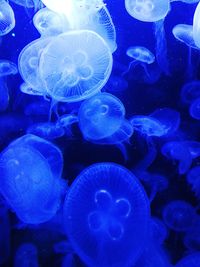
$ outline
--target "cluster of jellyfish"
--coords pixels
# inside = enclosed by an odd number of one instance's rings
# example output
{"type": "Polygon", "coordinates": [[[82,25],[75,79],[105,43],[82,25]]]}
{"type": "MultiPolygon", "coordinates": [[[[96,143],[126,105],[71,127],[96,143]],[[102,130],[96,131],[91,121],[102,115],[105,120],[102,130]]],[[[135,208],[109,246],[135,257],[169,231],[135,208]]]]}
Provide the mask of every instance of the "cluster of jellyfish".
{"type": "Polygon", "coordinates": [[[48,267],[200,267],[200,75],[198,71],[200,60],[200,4],[198,0],[104,0],[0,0],[0,267],[48,267]],[[168,18],[174,16],[180,7],[188,19],[173,24],[169,33],[168,18]],[[177,48],[170,56],[170,42],[174,42],[177,48]],[[143,42],[149,38],[153,41],[153,47],[143,42]],[[128,29],[119,26],[123,22],[128,29]],[[177,86],[174,92],[168,88],[177,86]],[[141,42],[136,42],[138,34],[141,42]],[[172,63],[178,57],[174,67],[172,63]],[[183,51],[182,58],[178,58],[183,51]]]}

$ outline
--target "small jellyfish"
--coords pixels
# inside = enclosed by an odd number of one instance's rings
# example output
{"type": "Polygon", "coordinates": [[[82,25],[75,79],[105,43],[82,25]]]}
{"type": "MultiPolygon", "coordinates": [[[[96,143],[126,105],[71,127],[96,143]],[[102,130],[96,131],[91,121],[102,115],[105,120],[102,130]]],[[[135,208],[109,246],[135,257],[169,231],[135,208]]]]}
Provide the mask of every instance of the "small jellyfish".
{"type": "Polygon", "coordinates": [[[191,104],[189,108],[189,112],[191,117],[195,119],[200,120],[200,98],[198,98],[194,100],[191,104]]]}
{"type": "Polygon", "coordinates": [[[112,163],[99,163],[91,166],[84,170],[76,179],[72,185],[66,197],[64,205],[64,222],[67,234],[72,245],[75,251],[88,266],[132,266],[142,252],[146,241],[149,222],[149,203],[143,188],[135,176],[122,166],[112,163]]]}
{"type": "Polygon", "coordinates": [[[39,267],[38,256],[38,252],[36,246],[32,243],[24,243],[18,247],[15,255],[14,262],[14,267],[28,267],[30,266],[35,267],[39,267]]]}
{"type": "Polygon", "coordinates": [[[200,167],[198,166],[191,168],[190,170],[187,174],[187,181],[190,185],[197,198],[200,198],[200,167]]]}
{"type": "Polygon", "coordinates": [[[39,69],[43,81],[49,95],[57,101],[66,102],[76,102],[88,98],[97,93],[100,92],[101,88],[105,85],[110,75],[112,67],[112,55],[108,46],[100,36],[94,32],[87,30],[82,30],[80,31],[71,31],[60,35],[54,38],[54,40],[46,47],[41,56],[39,69]]]}
{"type": "Polygon", "coordinates": [[[124,118],[125,114],[125,110],[124,106],[120,100],[116,97],[108,93],[101,93],[83,102],[79,110],[78,116],[79,122],[79,126],[83,135],[86,140],[99,140],[110,136],[116,132],[120,127],[124,118]]]}
{"type": "Polygon", "coordinates": [[[198,252],[195,252],[191,253],[191,254],[184,257],[174,266],[176,267],[199,267],[200,265],[200,253],[198,252]]]}
{"type": "Polygon", "coordinates": [[[125,6],[128,13],[133,17],[138,20],[146,22],[155,22],[165,18],[168,13],[170,9],[170,1],[168,0],[125,0],[125,6]]]}
{"type": "Polygon", "coordinates": [[[193,19],[193,35],[194,41],[196,45],[196,46],[200,48],[200,40],[199,36],[200,32],[200,3],[198,3],[197,7],[196,7],[193,19]]]}
{"type": "Polygon", "coordinates": [[[3,36],[9,33],[15,26],[15,18],[14,13],[12,8],[7,1],[3,0],[1,0],[0,3],[0,36],[3,36]]]}
{"type": "Polygon", "coordinates": [[[189,105],[190,104],[195,100],[198,98],[200,98],[200,81],[196,80],[197,81],[193,80],[193,81],[186,83],[182,86],[181,91],[181,101],[185,104],[189,105]]]}
{"type": "Polygon", "coordinates": [[[193,38],[193,27],[192,25],[182,24],[178,24],[173,28],[172,32],[175,38],[179,41],[194,49],[199,49],[196,45],[193,38]]]}
{"type": "Polygon", "coordinates": [[[27,133],[29,134],[33,134],[40,137],[49,140],[53,140],[62,137],[65,133],[64,129],[59,125],[55,123],[51,122],[40,122],[42,123],[37,123],[33,124],[27,129],[27,133]]]}
{"type": "Polygon", "coordinates": [[[158,244],[158,245],[162,245],[165,240],[167,239],[168,235],[168,230],[166,226],[162,220],[156,217],[151,217],[150,225],[151,231],[151,236],[152,240],[158,244]]]}
{"type": "Polygon", "coordinates": [[[166,157],[173,160],[177,160],[179,162],[178,165],[178,169],[180,175],[184,174],[188,171],[191,166],[192,162],[192,156],[189,149],[188,145],[184,144],[184,142],[172,141],[171,141],[164,144],[161,149],[162,154],[166,157]]]}
{"type": "Polygon", "coordinates": [[[42,8],[34,15],[33,19],[33,23],[35,27],[41,35],[41,37],[55,36],[65,32],[70,29],[69,28],[68,22],[66,18],[63,14],[59,14],[52,11],[47,8],[42,8]]]}
{"type": "Polygon", "coordinates": [[[171,229],[178,232],[186,232],[191,226],[191,225],[195,218],[195,214],[196,215],[194,207],[189,203],[183,200],[175,200],[170,202],[164,207],[163,212],[163,219],[165,224],[171,229]]]}
{"type": "Polygon", "coordinates": [[[149,71],[148,73],[147,65],[151,64],[155,61],[155,57],[151,51],[149,51],[146,47],[138,46],[131,46],[133,47],[129,47],[126,52],[127,56],[128,56],[134,60],[130,62],[128,69],[124,72],[122,73],[122,77],[123,76],[128,73],[131,69],[138,65],[141,65],[143,68],[147,76],[150,76],[149,71]]]}

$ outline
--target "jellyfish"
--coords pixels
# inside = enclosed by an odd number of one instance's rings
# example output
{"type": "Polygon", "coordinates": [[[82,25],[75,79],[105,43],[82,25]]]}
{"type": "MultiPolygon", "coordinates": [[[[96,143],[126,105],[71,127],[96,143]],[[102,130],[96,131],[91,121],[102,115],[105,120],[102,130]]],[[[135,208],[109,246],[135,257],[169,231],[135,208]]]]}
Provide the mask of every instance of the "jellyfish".
{"type": "Polygon", "coordinates": [[[42,5],[41,0],[9,0],[12,2],[18,5],[22,6],[26,8],[34,8],[35,10],[35,11],[40,8],[41,8],[42,5]]]}
{"type": "Polygon", "coordinates": [[[30,266],[35,267],[39,267],[38,256],[38,251],[36,247],[33,243],[22,243],[17,249],[15,256],[14,263],[14,267],[28,267],[30,266]]]}
{"type": "Polygon", "coordinates": [[[17,215],[22,222],[33,224],[41,223],[50,220],[56,213],[60,205],[61,182],[60,181],[60,166],[62,163],[61,152],[52,144],[38,137],[31,135],[26,135],[14,141],[1,153],[0,158],[1,179],[0,184],[0,191],[6,200],[8,204],[17,215]],[[59,162],[55,162],[56,159],[59,162]]]}
{"type": "Polygon", "coordinates": [[[86,169],[76,178],[69,191],[66,197],[64,205],[64,223],[68,237],[75,251],[88,266],[132,266],[141,254],[145,244],[148,230],[149,220],[149,202],[143,188],[135,176],[125,168],[119,165],[112,163],[99,163],[91,166],[86,169]]]}
{"type": "Polygon", "coordinates": [[[0,198],[0,234],[1,232],[0,239],[0,265],[3,265],[9,259],[10,253],[10,221],[9,216],[8,209],[4,204],[2,200],[0,198]]]}
{"type": "Polygon", "coordinates": [[[190,186],[191,186],[192,190],[195,194],[196,197],[199,198],[200,198],[200,167],[198,166],[191,168],[190,170],[187,174],[187,181],[190,186]]]}
{"type": "Polygon", "coordinates": [[[50,96],[57,101],[66,102],[76,102],[88,98],[97,93],[100,92],[101,88],[105,85],[110,75],[112,67],[112,55],[108,46],[102,38],[97,33],[87,30],[82,30],[78,31],[72,31],[59,35],[53,39],[43,52],[41,56],[39,69],[41,77],[50,96]]]}
{"type": "Polygon", "coordinates": [[[178,169],[180,175],[184,174],[188,171],[191,166],[192,162],[192,156],[189,149],[187,145],[182,142],[176,141],[171,141],[166,143],[162,146],[161,151],[164,156],[173,160],[177,160],[179,162],[178,165],[178,169]]]}
{"type": "Polygon", "coordinates": [[[72,125],[76,123],[78,123],[78,116],[73,114],[65,114],[61,116],[57,119],[56,126],[62,128],[67,136],[72,136],[72,125]]]}
{"type": "Polygon", "coordinates": [[[200,98],[198,98],[194,100],[191,104],[189,108],[189,112],[191,117],[195,119],[200,120],[200,98]]]}
{"type": "Polygon", "coordinates": [[[151,76],[150,75],[148,71],[147,65],[151,64],[155,61],[155,57],[152,52],[147,49],[146,47],[138,46],[131,46],[133,47],[129,47],[126,52],[127,56],[134,59],[130,62],[130,63],[127,70],[126,71],[122,73],[122,76],[126,75],[131,69],[138,65],[141,65],[143,68],[147,77],[151,76]]]}
{"type": "Polygon", "coordinates": [[[13,62],[6,60],[0,60],[0,111],[4,111],[8,108],[9,102],[9,91],[8,89],[6,80],[7,76],[12,75],[18,74],[17,73],[18,71],[16,66],[13,62]]]}
{"type": "Polygon", "coordinates": [[[37,123],[33,124],[27,129],[27,133],[29,134],[33,134],[40,137],[49,140],[53,140],[62,137],[65,133],[64,129],[57,124],[52,122],[40,122],[42,123],[37,123]]]}
{"type": "Polygon", "coordinates": [[[190,227],[195,218],[195,214],[196,215],[194,207],[189,203],[183,200],[173,200],[175,201],[171,201],[164,207],[163,212],[163,218],[164,222],[168,227],[168,228],[178,232],[186,232],[190,227]]]}
{"type": "Polygon", "coordinates": [[[7,1],[3,0],[1,0],[0,3],[0,36],[3,36],[7,34],[14,29],[15,25],[15,18],[14,13],[12,8],[7,1]]]}
{"type": "Polygon", "coordinates": [[[140,1],[136,0],[125,0],[125,7],[128,13],[133,17],[138,20],[146,22],[155,22],[165,18],[168,13],[170,9],[170,1],[168,0],[161,0],[163,1],[157,0],[144,0],[140,1]]]}
{"type": "Polygon", "coordinates": [[[189,105],[190,104],[195,100],[199,98],[200,98],[200,81],[197,81],[193,80],[193,81],[186,83],[182,86],[181,91],[181,101],[185,104],[189,105]]]}
{"type": "Polygon", "coordinates": [[[168,230],[166,226],[162,220],[156,217],[151,217],[150,228],[151,226],[151,236],[152,240],[158,244],[158,245],[162,245],[165,240],[167,239],[168,235],[168,230]]]}
{"type": "Polygon", "coordinates": [[[20,89],[25,92],[30,91],[29,87],[30,88],[34,91],[36,91],[36,95],[41,95],[39,94],[46,95],[46,89],[42,79],[41,78],[39,72],[39,63],[43,49],[48,45],[51,40],[51,38],[42,38],[35,40],[24,47],[19,56],[18,61],[18,65],[20,74],[27,85],[24,85],[26,89],[20,89]]]}
{"type": "Polygon", "coordinates": [[[97,140],[105,138],[112,135],[118,130],[121,125],[125,115],[125,110],[124,106],[120,100],[114,96],[108,93],[103,93],[96,95],[83,102],[79,110],[78,116],[79,120],[79,126],[83,135],[86,140],[97,140]]]}
{"type": "Polygon", "coordinates": [[[68,22],[66,18],[63,14],[59,14],[52,11],[47,8],[42,8],[34,15],[33,19],[33,23],[35,27],[41,35],[41,37],[55,36],[65,32],[69,30],[69,27],[68,22]]]}
{"type": "Polygon", "coordinates": [[[191,253],[191,254],[184,257],[174,266],[176,267],[199,267],[200,263],[200,253],[198,252],[195,252],[191,253]]]}
{"type": "Polygon", "coordinates": [[[40,89],[38,88],[36,89],[32,87],[32,86],[27,83],[26,84],[25,82],[21,84],[20,87],[20,91],[25,94],[29,95],[38,96],[43,96],[44,94],[44,88],[40,88],[40,89]]]}
{"type": "Polygon", "coordinates": [[[197,7],[196,7],[193,19],[193,36],[195,44],[199,49],[200,47],[200,41],[199,36],[200,26],[199,22],[200,14],[200,3],[198,3],[197,7]]]}

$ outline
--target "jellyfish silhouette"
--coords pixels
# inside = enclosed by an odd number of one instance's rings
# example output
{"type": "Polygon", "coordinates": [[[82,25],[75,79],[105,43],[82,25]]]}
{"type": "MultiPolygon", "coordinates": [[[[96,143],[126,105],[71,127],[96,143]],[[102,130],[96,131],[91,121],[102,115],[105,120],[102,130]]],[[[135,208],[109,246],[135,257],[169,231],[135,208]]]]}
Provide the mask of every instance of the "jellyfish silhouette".
{"type": "Polygon", "coordinates": [[[67,234],[72,245],[75,251],[88,266],[132,266],[142,252],[147,235],[149,220],[149,203],[143,188],[135,176],[122,166],[112,163],[99,163],[91,166],[84,170],[76,179],[72,185],[64,203],[64,222],[67,234]]]}
{"type": "Polygon", "coordinates": [[[14,267],[20,267],[18,266],[25,267],[31,266],[34,267],[39,267],[38,256],[38,252],[36,246],[32,243],[22,243],[17,249],[15,256],[14,263],[14,267]]]}
{"type": "Polygon", "coordinates": [[[79,31],[71,31],[60,35],[54,38],[54,40],[46,47],[41,56],[39,69],[41,77],[50,96],[57,101],[70,102],[76,102],[88,98],[97,93],[100,92],[101,88],[105,85],[110,75],[112,67],[112,55],[108,46],[100,36],[94,32],[87,30],[81,30],[79,31]]]}
{"type": "Polygon", "coordinates": [[[3,36],[9,33],[15,26],[15,18],[14,13],[12,8],[7,1],[3,0],[1,0],[0,3],[0,36],[3,36]]]}
{"type": "Polygon", "coordinates": [[[175,200],[170,202],[164,207],[163,212],[163,220],[168,227],[174,231],[183,232],[187,231],[191,226],[191,225],[195,218],[195,214],[196,215],[194,207],[189,203],[183,200],[175,200]]]}
{"type": "Polygon", "coordinates": [[[195,252],[191,253],[191,254],[184,257],[174,266],[176,267],[198,267],[200,263],[200,253],[198,252],[195,252]]]}

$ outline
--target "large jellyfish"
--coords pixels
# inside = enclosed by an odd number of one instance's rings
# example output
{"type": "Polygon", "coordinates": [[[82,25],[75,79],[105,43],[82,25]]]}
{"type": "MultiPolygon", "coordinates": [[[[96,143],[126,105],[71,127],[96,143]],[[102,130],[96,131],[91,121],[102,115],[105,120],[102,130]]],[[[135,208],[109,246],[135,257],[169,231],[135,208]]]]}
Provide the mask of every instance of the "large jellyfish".
{"type": "Polygon", "coordinates": [[[57,101],[70,102],[76,102],[88,98],[97,93],[100,92],[101,88],[105,85],[110,75],[112,67],[112,55],[110,50],[104,39],[94,32],[87,30],[82,30],[78,31],[72,31],[56,36],[44,50],[41,56],[40,61],[39,69],[41,77],[47,91],[51,97],[57,101]]]}
{"type": "Polygon", "coordinates": [[[67,234],[72,245],[75,251],[88,266],[131,266],[137,259],[143,250],[147,234],[149,222],[149,202],[143,188],[135,176],[122,166],[112,163],[99,163],[91,166],[84,170],[76,179],[72,185],[70,190],[66,197],[64,205],[64,222],[67,234]]]}
{"type": "Polygon", "coordinates": [[[14,13],[12,8],[7,1],[3,0],[1,0],[0,3],[0,36],[3,36],[9,33],[15,26],[15,18],[14,13]]]}
{"type": "Polygon", "coordinates": [[[58,209],[60,204],[61,184],[60,177],[62,169],[62,159],[61,152],[52,144],[40,138],[33,135],[26,135],[14,141],[1,153],[0,160],[1,177],[0,186],[0,191],[9,205],[16,213],[20,220],[26,223],[35,224],[47,221],[54,216],[58,209]]]}
{"type": "Polygon", "coordinates": [[[199,36],[200,32],[200,3],[198,3],[198,4],[195,11],[193,19],[193,35],[194,41],[196,45],[196,46],[200,48],[200,40],[199,36]]]}

